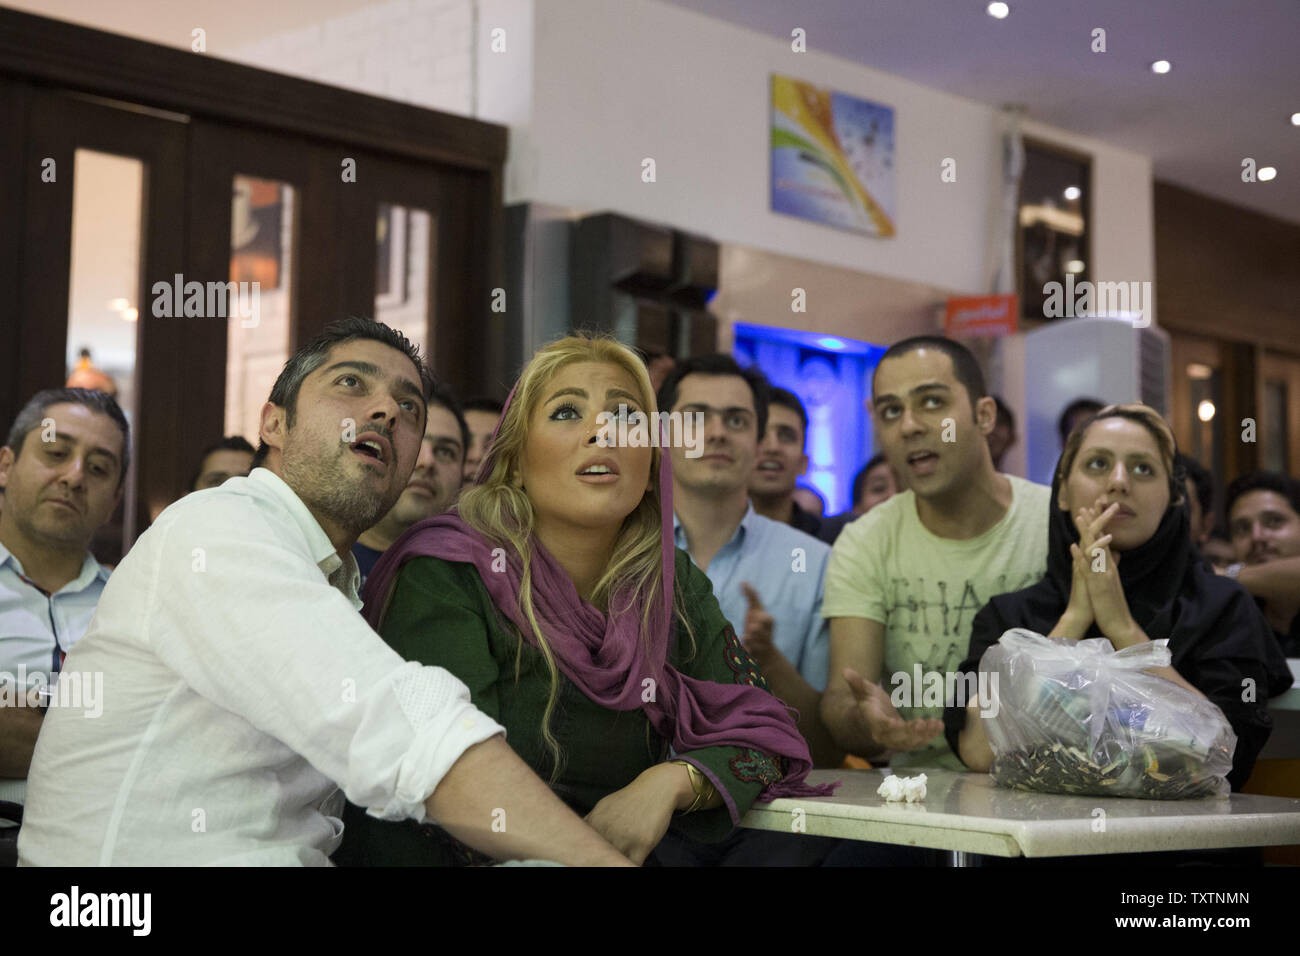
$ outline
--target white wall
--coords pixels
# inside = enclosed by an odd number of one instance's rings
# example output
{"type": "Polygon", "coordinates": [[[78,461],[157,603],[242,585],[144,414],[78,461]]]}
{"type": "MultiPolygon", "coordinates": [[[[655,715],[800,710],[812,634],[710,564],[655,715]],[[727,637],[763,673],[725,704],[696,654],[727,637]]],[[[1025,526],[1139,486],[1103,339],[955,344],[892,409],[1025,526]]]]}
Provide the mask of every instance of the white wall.
{"type": "MultiPolygon", "coordinates": [[[[715,239],[962,293],[987,292],[994,266],[988,248],[1000,170],[1000,118],[995,108],[940,92],[815,50],[795,54],[787,42],[651,0],[478,0],[476,34],[472,0],[392,0],[317,25],[273,37],[238,52],[243,61],[433,108],[508,124],[511,132],[504,198],[589,211],[611,210],[693,231],[715,239]],[[897,237],[881,240],[769,212],[770,75],[776,71],[895,108],[897,237]],[[949,156],[957,161],[957,183],[940,182],[940,162],[949,156]],[[506,52],[491,52],[491,30],[506,29],[506,52]],[[641,182],[641,162],[656,159],[657,182],[641,182]]],[[[1025,133],[1093,156],[1092,276],[1095,281],[1155,281],[1151,160],[1027,120],[1025,133]]]]}
{"type": "MultiPolygon", "coordinates": [[[[996,110],[824,54],[792,52],[788,43],[651,0],[541,0],[535,7],[534,96],[531,136],[537,164],[533,176],[519,177],[520,197],[586,209],[610,209],[692,230],[725,241],[969,293],[986,291],[992,273],[987,247],[992,195],[1000,172],[999,118],[996,110]],[[769,212],[769,76],[776,71],[894,107],[896,114],[897,237],[879,240],[769,212]],[[940,162],[948,156],[957,160],[957,183],[940,182],[940,162]],[[657,183],[640,182],[641,160],[656,159],[657,183]]],[[[1026,132],[1094,155],[1094,279],[1154,280],[1150,160],[1029,122],[1026,132]]]]}

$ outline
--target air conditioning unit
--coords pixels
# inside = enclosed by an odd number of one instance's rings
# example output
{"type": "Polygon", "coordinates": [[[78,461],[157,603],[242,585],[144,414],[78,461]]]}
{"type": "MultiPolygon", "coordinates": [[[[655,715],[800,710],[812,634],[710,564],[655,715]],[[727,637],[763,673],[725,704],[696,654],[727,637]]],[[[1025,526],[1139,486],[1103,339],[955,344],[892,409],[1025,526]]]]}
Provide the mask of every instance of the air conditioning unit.
{"type": "Polygon", "coordinates": [[[1061,449],[1057,425],[1060,414],[1071,401],[1084,396],[1110,403],[1144,402],[1167,417],[1170,403],[1170,347],[1168,334],[1152,326],[1138,327],[1133,324],[1135,316],[1072,318],[1027,332],[1024,341],[1024,368],[1028,422],[1025,437],[1029,480],[1050,485],[1061,449]]]}

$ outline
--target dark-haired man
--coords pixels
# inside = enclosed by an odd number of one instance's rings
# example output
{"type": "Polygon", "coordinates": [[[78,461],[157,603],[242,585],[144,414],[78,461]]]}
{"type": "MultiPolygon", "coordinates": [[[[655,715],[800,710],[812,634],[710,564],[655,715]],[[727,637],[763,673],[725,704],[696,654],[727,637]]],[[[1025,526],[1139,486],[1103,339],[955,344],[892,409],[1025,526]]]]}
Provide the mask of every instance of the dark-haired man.
{"type": "Polygon", "coordinates": [[[849,511],[823,520],[820,538],[828,544],[833,544],[845,526],[868,512],[877,505],[887,500],[900,490],[898,479],[883,454],[875,454],[855,476],[852,485],[853,505],[849,511]]]}
{"type": "Polygon", "coordinates": [[[1014,411],[998,396],[992,396],[996,406],[996,418],[994,427],[987,437],[994,469],[1000,472],[1003,457],[1018,441],[1014,411]]]}
{"type": "Polygon", "coordinates": [[[885,352],[874,373],[872,407],[876,432],[887,459],[908,487],[845,528],[835,544],[828,568],[823,614],[831,621],[831,675],[822,703],[823,720],[842,748],[869,758],[891,750],[895,767],[936,767],[957,770],[965,768],[941,734],[942,706],[924,706],[915,672],[938,674],[943,687],[967,655],[972,618],[992,596],[1029,585],[1046,569],[1049,489],[994,470],[986,437],[995,425],[996,409],[976,360],[964,346],[946,338],[922,336],[900,341],[885,352]],[[896,690],[907,691],[897,709],[890,698],[896,690]]]}
{"type": "Polygon", "coordinates": [[[1213,482],[1210,473],[1196,459],[1179,452],[1175,457],[1176,466],[1181,468],[1185,474],[1184,484],[1189,512],[1190,534],[1192,542],[1199,551],[1203,551],[1213,530],[1215,519],[1213,507],[1213,482]]]}
{"type": "Polygon", "coordinates": [[[447,387],[435,385],[428,401],[428,420],[416,466],[406,487],[392,508],[377,524],[362,533],[352,548],[363,582],[380,556],[402,534],[416,522],[443,512],[454,504],[462,483],[464,452],[470,441],[470,432],[458,402],[447,387]]]}
{"type": "Polygon", "coordinates": [[[769,390],[769,410],[766,430],[759,445],[755,469],[749,483],[749,494],[755,511],[764,517],[787,524],[809,535],[818,536],[822,523],[819,516],[802,508],[795,499],[797,479],[806,473],[809,463],[806,451],[807,413],[800,399],[787,389],[773,386],[769,390]]]}
{"type": "Polygon", "coordinates": [[[1229,484],[1226,493],[1227,527],[1237,561],[1224,572],[1238,580],[1261,606],[1287,657],[1300,657],[1300,480],[1276,472],[1258,471],[1237,478],[1229,484]]]}
{"type": "Polygon", "coordinates": [[[416,348],[390,327],[361,318],[337,322],[288,360],[262,410],[256,465],[250,475],[175,503],[143,534],[109,580],[90,630],[69,656],[67,667],[104,674],[105,700],[97,720],[84,719],[80,708],[59,708],[48,715],[32,761],[19,861],[37,865],[238,863],[324,865],[340,841],[343,797],[384,819],[435,819],[458,839],[496,858],[535,857],[565,862],[628,862],[570,811],[504,742],[499,725],[472,706],[466,686],[445,670],[403,661],[358,615],[357,568],[350,549],[357,536],[390,509],[406,486],[423,436],[430,379],[416,348]],[[493,825],[504,811],[509,828],[493,825]]]}
{"type": "Polygon", "coordinates": [[[245,476],[250,472],[255,452],[254,447],[241,436],[235,435],[224,437],[206,449],[201,457],[199,469],[188,485],[191,492],[220,486],[230,477],[245,476]]]}
{"type": "MultiPolygon", "coordinates": [[[[0,487],[5,488],[5,501],[0,513],[0,801],[24,804],[26,780],[47,700],[39,695],[56,681],[66,654],[85,634],[110,574],[88,553],[95,531],[108,521],[122,497],[130,447],[128,422],[115,400],[104,393],[74,387],[40,391],[19,412],[0,451],[0,487]]],[[[14,848],[0,829],[0,858],[12,865],[14,848]]]]}
{"type": "Polygon", "coordinates": [[[1105,403],[1095,398],[1081,397],[1072,401],[1063,409],[1058,418],[1057,428],[1062,450],[1066,444],[1069,436],[1077,425],[1105,407],[1105,403]]]}
{"type": "Polygon", "coordinates": [[[728,355],[709,355],[682,360],[664,382],[657,396],[662,411],[705,416],[703,454],[692,458],[685,447],[671,448],[676,542],[709,577],[724,617],[742,631],[742,641],[757,661],[774,694],[799,711],[799,725],[817,765],[838,765],[840,758],[819,720],[817,706],[827,673],[827,629],[820,612],[824,571],[830,549],[823,543],[783,523],[761,516],[751,504],[749,490],[760,440],[770,426],[769,387],[759,370],[741,367],[728,355]]]}
{"type": "Polygon", "coordinates": [[[479,465],[484,457],[503,410],[503,403],[491,398],[482,397],[463,402],[462,409],[464,417],[470,432],[470,441],[465,453],[463,474],[465,485],[473,482],[477,473],[479,465]]]}

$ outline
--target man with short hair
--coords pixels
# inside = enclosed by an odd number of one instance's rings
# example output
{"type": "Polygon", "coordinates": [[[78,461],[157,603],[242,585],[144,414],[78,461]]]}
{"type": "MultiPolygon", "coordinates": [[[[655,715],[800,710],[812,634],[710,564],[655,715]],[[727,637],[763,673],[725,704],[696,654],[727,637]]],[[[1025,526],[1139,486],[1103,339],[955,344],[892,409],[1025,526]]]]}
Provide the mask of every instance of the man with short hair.
{"type": "Polygon", "coordinates": [[[830,679],[822,701],[822,717],[841,748],[868,758],[892,751],[891,765],[899,768],[928,767],[962,770],[964,766],[941,734],[943,707],[923,706],[915,672],[945,674],[957,672],[968,651],[972,620],[990,597],[1034,583],[1046,570],[1050,489],[995,471],[986,438],[996,422],[996,408],[975,358],[963,345],[942,337],[919,336],[891,345],[875,368],[872,403],[876,435],[889,462],[908,487],[845,528],[835,544],[828,568],[823,614],[831,621],[830,679]],[[911,687],[896,709],[890,696],[911,687]]]}
{"type": "Polygon", "coordinates": [[[350,549],[357,536],[391,509],[408,482],[424,431],[430,379],[416,347],[384,324],[356,318],[333,324],[288,360],[260,414],[260,444],[252,473],[173,504],[136,543],[110,579],[89,630],[65,662],[65,670],[102,674],[105,699],[96,720],[82,708],[61,707],[48,714],[32,762],[19,862],[38,865],[326,864],[341,840],[343,795],[383,819],[434,819],[457,839],[496,858],[534,857],[570,864],[628,862],[570,811],[504,742],[501,727],[472,705],[467,687],[447,671],[402,660],[358,615],[357,568],[350,549]]]}
{"type": "Polygon", "coordinates": [[[1233,480],[1226,490],[1226,509],[1229,535],[1237,560],[1223,572],[1237,579],[1261,606],[1287,657],[1300,657],[1300,480],[1276,472],[1256,471],[1233,480]]]}
{"type": "Polygon", "coordinates": [[[456,399],[449,389],[436,383],[428,400],[428,420],[416,466],[406,487],[393,507],[377,524],[362,533],[352,548],[363,582],[383,552],[403,533],[416,522],[441,513],[453,505],[461,489],[465,450],[470,441],[470,431],[456,399]]]}
{"type": "Polygon", "coordinates": [[[463,479],[465,484],[472,483],[475,479],[479,465],[484,457],[503,410],[503,403],[491,398],[483,397],[466,401],[462,406],[463,414],[471,436],[465,453],[463,479]]]}
{"type": "Polygon", "coordinates": [[[220,486],[230,477],[245,476],[250,472],[255,452],[254,448],[243,436],[234,435],[224,437],[205,449],[200,459],[199,468],[189,483],[189,491],[192,492],[220,486]]]}
{"type": "Polygon", "coordinates": [[[992,396],[996,406],[996,419],[994,428],[987,437],[994,469],[1000,472],[1003,457],[1017,442],[1016,420],[1013,410],[998,396],[992,396]]]}
{"type": "Polygon", "coordinates": [[[772,385],[769,390],[769,410],[767,426],[759,446],[755,469],[749,483],[749,494],[755,511],[766,518],[787,524],[809,535],[818,536],[821,524],[819,517],[801,507],[795,499],[797,479],[806,473],[809,462],[806,451],[807,414],[803,404],[792,391],[772,385]]]}
{"type": "MultiPolygon", "coordinates": [[[[0,801],[23,805],[29,767],[46,706],[39,689],[54,685],[66,654],[85,633],[110,573],[88,552],[95,532],[110,519],[122,497],[130,447],[128,422],[115,400],[104,393],[78,388],[59,388],[38,392],[17,415],[0,455],[0,487],[5,488],[5,503],[0,512],[0,685],[0,790],[0,801]]],[[[0,858],[12,864],[15,853],[12,836],[0,829],[0,858]]]]}
{"type": "Polygon", "coordinates": [[[1058,418],[1057,428],[1062,450],[1066,444],[1069,436],[1077,425],[1105,407],[1106,403],[1094,398],[1080,397],[1072,401],[1063,409],[1058,418]]]}
{"type": "Polygon", "coordinates": [[[877,505],[887,500],[900,490],[898,479],[883,454],[875,454],[855,476],[852,485],[853,504],[850,509],[842,514],[825,519],[819,537],[828,544],[833,544],[845,526],[868,512],[877,505]]]}
{"type": "Polygon", "coordinates": [[[760,440],[770,426],[769,385],[760,370],[741,368],[730,356],[718,354],[682,360],[660,388],[659,407],[666,412],[705,416],[703,455],[692,459],[681,446],[671,448],[676,542],[709,577],[724,616],[743,631],[742,641],[759,665],[774,694],[799,711],[799,725],[817,766],[837,766],[842,758],[820,722],[817,705],[827,677],[827,629],[820,615],[823,576],[830,549],[825,544],[783,523],[761,516],[751,504],[749,490],[760,440]]]}
{"type": "Polygon", "coordinates": [[[1175,464],[1183,470],[1185,476],[1184,484],[1189,512],[1191,542],[1202,553],[1214,527],[1215,519],[1213,507],[1213,481],[1209,471],[1195,459],[1180,452],[1176,455],[1175,464]]]}

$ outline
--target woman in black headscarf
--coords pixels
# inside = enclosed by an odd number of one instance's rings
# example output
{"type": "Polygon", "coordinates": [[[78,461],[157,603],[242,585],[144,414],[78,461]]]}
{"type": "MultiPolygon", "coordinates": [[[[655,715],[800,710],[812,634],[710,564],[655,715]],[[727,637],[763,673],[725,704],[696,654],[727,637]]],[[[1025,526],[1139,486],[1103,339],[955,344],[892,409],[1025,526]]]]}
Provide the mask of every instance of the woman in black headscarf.
{"type": "MultiPolygon", "coordinates": [[[[1264,701],[1288,689],[1292,676],[1261,612],[1238,582],[1216,574],[1192,547],[1182,476],[1175,471],[1175,441],[1167,423],[1148,405],[1109,405],[1078,426],[1070,436],[1057,467],[1050,507],[1048,569],[1042,580],[1026,589],[994,597],[975,617],[964,672],[977,671],[981,657],[1009,628],[1022,627],[1052,637],[1074,639],[1106,637],[1117,650],[1147,641],[1168,638],[1172,665],[1150,671],[1201,694],[1220,708],[1238,738],[1228,779],[1234,792],[1244,785],[1273,726],[1264,701]]],[[[993,758],[975,704],[945,710],[945,733],[952,748],[971,769],[988,770],[993,758]]]]}

